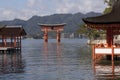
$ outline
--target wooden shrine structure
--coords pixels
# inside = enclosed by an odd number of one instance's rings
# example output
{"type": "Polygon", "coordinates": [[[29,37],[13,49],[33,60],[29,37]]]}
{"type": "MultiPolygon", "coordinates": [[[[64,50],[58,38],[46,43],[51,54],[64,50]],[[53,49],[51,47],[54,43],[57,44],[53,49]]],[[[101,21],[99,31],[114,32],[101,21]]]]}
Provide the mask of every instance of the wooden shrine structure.
{"type": "Polygon", "coordinates": [[[1,51],[4,50],[16,49],[20,49],[21,51],[21,37],[26,35],[26,34],[25,30],[21,27],[23,26],[7,26],[5,27],[0,29],[0,39],[1,37],[0,42],[0,49],[1,51]]]}
{"type": "Polygon", "coordinates": [[[57,33],[57,42],[60,42],[60,37],[61,39],[60,35],[60,31],[63,31],[63,29],[66,24],[64,23],[60,24],[39,24],[40,27],[41,25],[41,31],[45,32],[44,33],[44,42],[48,42],[48,31],[56,31],[57,33]]]}
{"type": "Polygon", "coordinates": [[[114,60],[114,55],[120,55],[120,46],[119,46],[120,44],[116,43],[113,42],[114,35],[119,35],[120,33],[120,9],[119,11],[120,7],[120,0],[117,0],[114,5],[111,12],[110,13],[95,17],[91,17],[85,18],[82,20],[86,23],[87,27],[92,28],[99,30],[105,30],[106,32],[106,44],[97,44],[93,46],[93,59],[95,59],[97,54],[101,55],[99,54],[106,55],[112,55],[112,60],[114,60]]]}

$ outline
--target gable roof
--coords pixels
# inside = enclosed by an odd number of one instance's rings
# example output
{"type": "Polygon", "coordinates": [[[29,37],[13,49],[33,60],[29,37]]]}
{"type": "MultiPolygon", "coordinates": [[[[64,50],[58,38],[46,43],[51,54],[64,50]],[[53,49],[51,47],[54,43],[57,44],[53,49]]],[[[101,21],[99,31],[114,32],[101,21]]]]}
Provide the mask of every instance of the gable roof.
{"type": "Polygon", "coordinates": [[[25,36],[26,34],[25,30],[20,26],[7,26],[3,28],[0,30],[0,35],[11,36],[25,36]]]}

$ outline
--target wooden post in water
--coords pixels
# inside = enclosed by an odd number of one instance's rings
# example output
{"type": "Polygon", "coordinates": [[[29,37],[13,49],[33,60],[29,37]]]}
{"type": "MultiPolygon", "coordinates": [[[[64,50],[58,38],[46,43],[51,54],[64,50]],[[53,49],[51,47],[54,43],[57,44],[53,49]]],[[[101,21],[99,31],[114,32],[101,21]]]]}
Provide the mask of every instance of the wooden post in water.
{"type": "Polygon", "coordinates": [[[95,62],[95,45],[93,45],[92,48],[92,57],[95,62]]]}
{"type": "Polygon", "coordinates": [[[4,47],[4,36],[2,36],[2,43],[1,47],[4,47]]]}
{"type": "Polygon", "coordinates": [[[14,37],[14,49],[16,46],[16,37],[14,37]]]}
{"type": "Polygon", "coordinates": [[[6,37],[4,37],[4,47],[6,47],[6,37]]]}
{"type": "Polygon", "coordinates": [[[13,39],[11,34],[11,47],[13,47],[13,39]]]}
{"type": "Polygon", "coordinates": [[[47,28],[45,28],[44,35],[44,42],[48,42],[48,32],[47,28]]]}
{"type": "Polygon", "coordinates": [[[21,39],[21,35],[20,37],[20,51],[21,53],[22,44],[21,39]]]}
{"type": "Polygon", "coordinates": [[[61,31],[57,30],[57,42],[60,42],[60,32],[61,31]]]}
{"type": "Polygon", "coordinates": [[[112,55],[111,60],[114,61],[114,47],[112,45],[112,55]]]}

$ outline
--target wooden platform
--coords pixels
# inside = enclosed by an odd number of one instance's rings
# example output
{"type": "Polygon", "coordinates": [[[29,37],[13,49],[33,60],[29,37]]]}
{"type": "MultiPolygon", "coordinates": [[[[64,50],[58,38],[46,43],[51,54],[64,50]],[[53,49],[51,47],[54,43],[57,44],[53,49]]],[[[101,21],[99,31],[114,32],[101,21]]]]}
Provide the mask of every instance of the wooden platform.
{"type": "Polygon", "coordinates": [[[114,45],[110,47],[105,47],[107,46],[101,47],[97,45],[98,46],[94,45],[93,46],[92,52],[93,58],[93,60],[95,60],[98,54],[99,55],[111,55],[111,59],[114,60],[114,56],[120,56],[120,46],[116,46],[114,45]]]}
{"type": "Polygon", "coordinates": [[[0,47],[0,51],[10,50],[14,50],[16,48],[10,47],[0,47]]]}

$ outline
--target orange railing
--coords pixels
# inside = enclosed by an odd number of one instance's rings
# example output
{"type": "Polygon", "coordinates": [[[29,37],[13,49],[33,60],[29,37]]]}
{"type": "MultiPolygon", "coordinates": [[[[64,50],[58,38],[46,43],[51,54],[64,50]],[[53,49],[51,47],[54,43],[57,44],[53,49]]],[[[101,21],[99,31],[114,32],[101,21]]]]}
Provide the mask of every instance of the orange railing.
{"type": "Polygon", "coordinates": [[[120,46],[118,45],[113,45],[110,47],[109,48],[107,44],[96,44],[98,45],[93,45],[92,51],[93,57],[93,59],[96,59],[97,56],[99,56],[98,59],[100,56],[107,55],[111,55],[112,56],[111,59],[113,60],[114,59],[114,55],[120,55],[120,46]]]}

